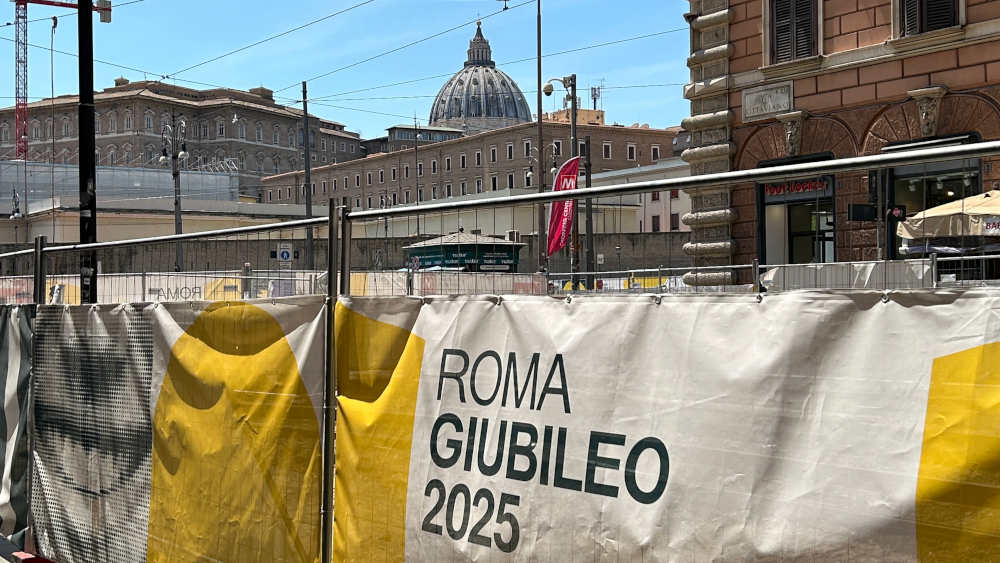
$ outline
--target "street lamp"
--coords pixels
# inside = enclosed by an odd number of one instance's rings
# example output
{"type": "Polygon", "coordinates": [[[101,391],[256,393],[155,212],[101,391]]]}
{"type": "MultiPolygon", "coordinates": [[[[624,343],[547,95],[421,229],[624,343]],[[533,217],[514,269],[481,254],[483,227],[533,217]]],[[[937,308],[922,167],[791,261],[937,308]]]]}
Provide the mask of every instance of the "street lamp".
{"type": "MultiPolygon", "coordinates": [[[[182,228],[179,161],[187,159],[189,155],[186,149],[186,122],[183,117],[178,120],[176,114],[171,113],[171,124],[164,124],[161,132],[162,144],[162,153],[159,159],[159,164],[165,164],[170,160],[174,187],[174,208],[175,234],[182,234],[182,228]]],[[[175,271],[181,271],[183,260],[183,251],[182,242],[178,241],[176,248],[176,256],[175,271]]],[[[236,118],[234,114],[234,122],[236,118]]]]}

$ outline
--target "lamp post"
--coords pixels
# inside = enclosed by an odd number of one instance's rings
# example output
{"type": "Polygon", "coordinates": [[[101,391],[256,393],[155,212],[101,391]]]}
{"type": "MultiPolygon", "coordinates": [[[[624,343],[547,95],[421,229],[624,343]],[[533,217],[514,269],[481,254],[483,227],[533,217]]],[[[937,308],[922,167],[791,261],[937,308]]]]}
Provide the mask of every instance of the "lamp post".
{"type": "MultiPolygon", "coordinates": [[[[186,149],[186,123],[182,116],[178,121],[177,115],[171,112],[171,124],[164,124],[161,133],[163,147],[161,156],[159,160],[160,164],[166,164],[168,157],[171,163],[172,176],[174,187],[174,212],[175,234],[182,234],[182,227],[179,160],[187,160],[188,156],[186,149]]],[[[181,271],[183,263],[183,251],[182,242],[178,241],[176,247],[176,256],[175,271],[181,271]]]]}

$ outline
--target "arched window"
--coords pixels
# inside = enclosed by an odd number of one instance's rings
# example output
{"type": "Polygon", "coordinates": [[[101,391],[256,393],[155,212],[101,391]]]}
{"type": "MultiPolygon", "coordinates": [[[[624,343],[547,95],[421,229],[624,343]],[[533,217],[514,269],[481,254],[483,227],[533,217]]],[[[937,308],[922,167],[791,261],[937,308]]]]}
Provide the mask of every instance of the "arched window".
{"type": "Polygon", "coordinates": [[[62,128],[63,137],[69,137],[72,133],[70,119],[63,117],[62,128]]]}
{"type": "Polygon", "coordinates": [[[101,133],[101,124],[100,117],[99,115],[95,113],[94,128],[95,135],[100,135],[101,133]]]}
{"type": "Polygon", "coordinates": [[[238,166],[240,170],[242,170],[246,169],[246,154],[242,151],[238,153],[238,166]]]}
{"type": "Polygon", "coordinates": [[[238,137],[241,139],[246,139],[246,124],[243,120],[238,123],[238,137]]]}
{"type": "Polygon", "coordinates": [[[259,143],[263,141],[263,126],[261,123],[257,123],[255,129],[255,141],[259,143]]]}
{"type": "Polygon", "coordinates": [[[117,156],[116,150],[113,148],[109,150],[108,157],[108,165],[114,166],[116,164],[117,156]]]}
{"type": "Polygon", "coordinates": [[[10,138],[9,127],[7,123],[3,123],[0,127],[0,142],[9,142],[10,138]]]}
{"type": "Polygon", "coordinates": [[[124,153],[124,160],[123,165],[127,166],[131,165],[132,157],[131,149],[126,149],[124,153]]]}
{"type": "Polygon", "coordinates": [[[117,125],[117,120],[115,114],[111,114],[109,117],[108,132],[111,133],[116,133],[117,125]]]}
{"type": "Polygon", "coordinates": [[[41,135],[41,125],[37,122],[32,122],[30,130],[30,137],[32,140],[36,140],[40,139],[41,135]]]}
{"type": "Polygon", "coordinates": [[[273,172],[276,174],[280,173],[280,158],[276,154],[273,158],[273,172]]]}
{"type": "Polygon", "coordinates": [[[272,142],[275,146],[280,144],[280,131],[279,127],[276,123],[273,127],[273,131],[272,142]]]}
{"type": "Polygon", "coordinates": [[[153,126],[153,116],[152,112],[147,112],[145,115],[145,120],[144,127],[147,131],[152,130],[153,126]]]}
{"type": "Polygon", "coordinates": [[[124,117],[124,130],[128,131],[132,130],[133,126],[132,121],[132,116],[130,111],[126,111],[124,117]]]}

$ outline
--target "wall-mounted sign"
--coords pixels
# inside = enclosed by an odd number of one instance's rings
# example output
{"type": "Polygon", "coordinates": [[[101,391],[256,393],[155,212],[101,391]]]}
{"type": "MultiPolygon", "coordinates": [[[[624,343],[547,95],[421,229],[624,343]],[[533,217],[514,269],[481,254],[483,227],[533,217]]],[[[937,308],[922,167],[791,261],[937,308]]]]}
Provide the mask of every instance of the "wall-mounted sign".
{"type": "Polygon", "coordinates": [[[763,194],[765,204],[772,204],[832,197],[833,193],[834,177],[828,175],[819,177],[800,179],[782,182],[769,182],[761,185],[761,190],[763,194]]]}
{"type": "Polygon", "coordinates": [[[791,81],[742,90],[742,117],[744,122],[756,121],[772,117],[778,114],[793,111],[793,90],[791,81]]]}
{"type": "Polygon", "coordinates": [[[1000,216],[985,216],[983,219],[983,236],[1000,236],[1000,216]]]}

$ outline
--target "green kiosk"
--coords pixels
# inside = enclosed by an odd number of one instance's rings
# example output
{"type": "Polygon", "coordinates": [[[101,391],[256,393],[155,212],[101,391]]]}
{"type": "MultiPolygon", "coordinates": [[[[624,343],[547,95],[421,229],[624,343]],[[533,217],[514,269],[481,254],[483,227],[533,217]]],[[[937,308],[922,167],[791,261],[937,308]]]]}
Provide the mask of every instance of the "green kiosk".
{"type": "Polygon", "coordinates": [[[519,259],[519,252],[524,243],[460,231],[403,247],[407,251],[408,267],[413,270],[430,269],[451,269],[472,272],[497,272],[516,273],[519,259]]]}

